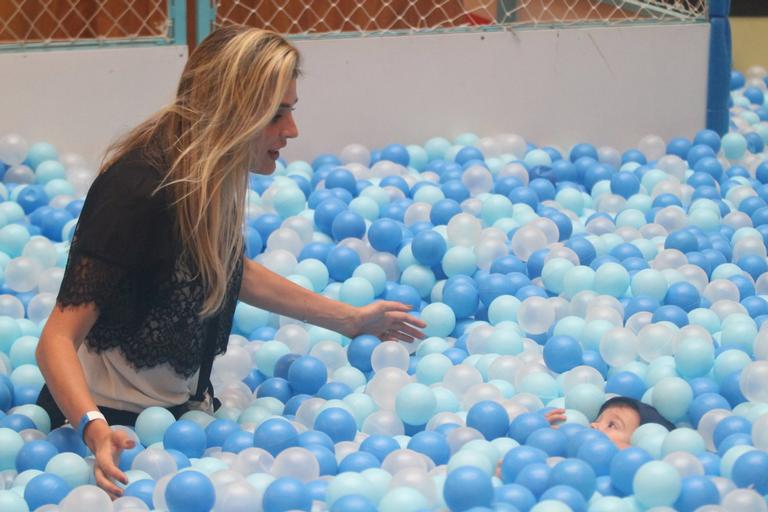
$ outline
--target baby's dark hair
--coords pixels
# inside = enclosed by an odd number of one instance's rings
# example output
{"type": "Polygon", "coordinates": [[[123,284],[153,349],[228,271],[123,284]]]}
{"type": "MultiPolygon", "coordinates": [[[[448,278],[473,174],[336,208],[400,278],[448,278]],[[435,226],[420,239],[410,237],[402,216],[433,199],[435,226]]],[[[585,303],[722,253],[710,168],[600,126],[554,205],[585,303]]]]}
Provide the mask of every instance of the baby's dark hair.
{"type": "Polygon", "coordinates": [[[654,407],[633,398],[622,396],[616,396],[606,401],[601,407],[598,413],[598,416],[603,413],[606,409],[613,407],[630,407],[638,413],[640,420],[640,425],[651,423],[656,423],[661,425],[671,431],[677,427],[674,424],[662,416],[654,407]]]}

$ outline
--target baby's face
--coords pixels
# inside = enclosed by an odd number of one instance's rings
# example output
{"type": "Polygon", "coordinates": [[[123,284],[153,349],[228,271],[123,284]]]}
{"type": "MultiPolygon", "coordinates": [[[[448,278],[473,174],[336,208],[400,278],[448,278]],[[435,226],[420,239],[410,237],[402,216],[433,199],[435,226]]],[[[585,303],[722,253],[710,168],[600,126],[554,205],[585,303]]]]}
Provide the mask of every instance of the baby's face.
{"type": "Polygon", "coordinates": [[[604,433],[621,449],[629,447],[632,434],[639,427],[640,421],[639,415],[633,408],[625,406],[608,407],[590,426],[604,433]]]}

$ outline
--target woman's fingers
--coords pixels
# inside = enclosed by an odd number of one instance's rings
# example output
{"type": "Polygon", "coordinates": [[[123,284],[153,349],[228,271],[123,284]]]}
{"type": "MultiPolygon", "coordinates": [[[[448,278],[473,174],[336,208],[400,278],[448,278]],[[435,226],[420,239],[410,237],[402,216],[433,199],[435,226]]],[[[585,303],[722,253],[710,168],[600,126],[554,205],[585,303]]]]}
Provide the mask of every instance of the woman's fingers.
{"type": "Polygon", "coordinates": [[[107,477],[104,471],[97,465],[94,469],[94,473],[96,482],[98,486],[107,492],[114,500],[114,498],[122,496],[122,491],[111,479],[107,477]]]}
{"type": "Polygon", "coordinates": [[[101,445],[97,450],[96,457],[96,466],[94,469],[94,474],[98,485],[114,497],[118,497],[122,495],[122,490],[115,483],[116,481],[126,485],[128,484],[128,477],[121,471],[117,465],[120,453],[124,449],[129,449],[135,446],[135,441],[122,431],[118,430],[112,432],[102,440],[101,445]]]}

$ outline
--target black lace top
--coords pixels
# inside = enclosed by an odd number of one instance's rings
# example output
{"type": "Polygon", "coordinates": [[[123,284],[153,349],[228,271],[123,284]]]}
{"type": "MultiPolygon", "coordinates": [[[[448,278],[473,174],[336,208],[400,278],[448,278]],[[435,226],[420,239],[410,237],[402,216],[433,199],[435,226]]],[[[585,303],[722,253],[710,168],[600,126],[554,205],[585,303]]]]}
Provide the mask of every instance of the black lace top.
{"type": "Polygon", "coordinates": [[[180,375],[188,378],[200,367],[207,335],[213,337],[216,355],[223,353],[226,348],[242,278],[242,259],[238,264],[231,278],[224,303],[219,313],[204,319],[198,315],[204,299],[202,282],[183,260],[168,193],[164,190],[154,193],[161,179],[161,173],[134,154],[127,156],[96,178],[88,193],[75,232],[57,302],[63,307],[95,303],[99,311],[98,319],[86,337],[88,349],[98,352],[119,348],[129,363],[137,369],[148,368],[167,363],[180,375]]]}

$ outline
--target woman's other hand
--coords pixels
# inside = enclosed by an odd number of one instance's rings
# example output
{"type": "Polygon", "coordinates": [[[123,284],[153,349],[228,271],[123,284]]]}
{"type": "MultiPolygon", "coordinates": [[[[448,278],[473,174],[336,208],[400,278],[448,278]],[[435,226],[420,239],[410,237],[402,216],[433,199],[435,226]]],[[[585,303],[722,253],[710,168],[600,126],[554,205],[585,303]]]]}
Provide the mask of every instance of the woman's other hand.
{"type": "Polygon", "coordinates": [[[122,489],[116,485],[115,481],[120,482],[124,485],[128,485],[128,477],[118,468],[118,462],[121,452],[125,449],[132,449],[135,445],[135,441],[124,430],[113,430],[104,421],[97,421],[86,428],[85,437],[86,443],[95,455],[95,462],[94,473],[97,484],[114,498],[121,497],[122,489]]]}

